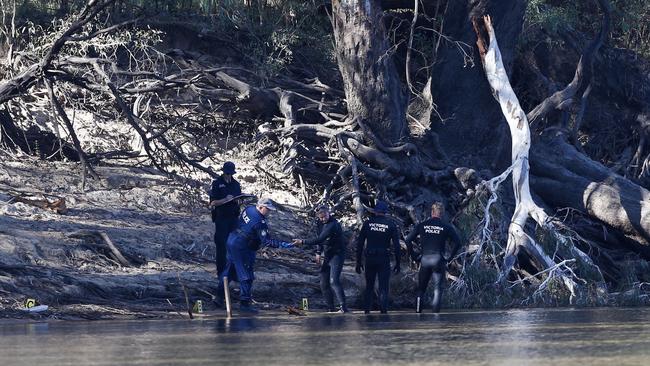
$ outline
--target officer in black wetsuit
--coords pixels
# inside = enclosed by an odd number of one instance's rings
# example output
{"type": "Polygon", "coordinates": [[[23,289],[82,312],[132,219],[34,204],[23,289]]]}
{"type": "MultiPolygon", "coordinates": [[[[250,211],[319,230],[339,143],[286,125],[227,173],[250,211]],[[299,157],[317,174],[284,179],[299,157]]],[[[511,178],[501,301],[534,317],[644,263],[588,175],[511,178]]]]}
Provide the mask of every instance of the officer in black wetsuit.
{"type": "Polygon", "coordinates": [[[210,193],[210,205],[212,216],[212,220],[215,225],[215,230],[214,239],[216,250],[216,261],[217,273],[221,273],[225,267],[227,254],[226,245],[229,233],[233,231],[237,225],[240,210],[238,200],[231,199],[241,194],[241,185],[232,177],[235,173],[235,163],[228,161],[223,164],[222,170],[223,174],[212,182],[210,193]]]}
{"type": "Polygon", "coordinates": [[[320,206],[317,210],[316,214],[321,224],[320,233],[317,237],[306,239],[294,239],[292,244],[310,246],[317,245],[316,262],[321,265],[320,270],[320,286],[328,307],[328,311],[333,312],[337,311],[334,306],[333,291],[336,296],[340,306],[338,312],[343,313],[348,312],[344,291],[340,281],[340,277],[345,257],[345,246],[341,224],[331,215],[328,206],[320,206]]]}
{"type": "Polygon", "coordinates": [[[444,210],[444,206],[439,202],[434,202],[431,208],[431,218],[423,222],[418,224],[405,240],[410,255],[413,260],[420,263],[420,269],[418,275],[418,287],[416,303],[416,311],[421,313],[422,309],[421,301],[431,278],[433,276],[434,290],[434,295],[432,303],[434,313],[440,312],[442,289],[442,282],[445,276],[447,262],[455,256],[460,247],[460,240],[454,228],[447,223],[441,220],[444,210]],[[451,240],[454,246],[449,256],[445,258],[444,253],[447,240],[451,240]],[[418,235],[421,249],[419,253],[413,249],[412,243],[418,235]]]}
{"type": "Polygon", "coordinates": [[[387,313],[390,272],[390,262],[391,242],[395,259],[395,265],[393,272],[396,274],[400,272],[400,258],[399,231],[394,222],[384,215],[388,212],[388,205],[382,201],[378,201],[374,209],[375,215],[364,222],[357,239],[356,262],[356,272],[360,274],[365,269],[365,276],[366,282],[364,311],[367,315],[371,309],[375,278],[378,277],[380,312],[383,314],[387,313]],[[361,260],[365,248],[365,262],[361,260]]]}

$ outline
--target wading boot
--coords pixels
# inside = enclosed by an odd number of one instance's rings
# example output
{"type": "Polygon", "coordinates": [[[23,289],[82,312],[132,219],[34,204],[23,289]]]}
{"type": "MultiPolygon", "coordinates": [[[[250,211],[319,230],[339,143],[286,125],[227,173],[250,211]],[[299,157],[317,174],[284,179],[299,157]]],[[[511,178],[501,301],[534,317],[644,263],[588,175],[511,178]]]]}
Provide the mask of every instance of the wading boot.
{"type": "Polygon", "coordinates": [[[241,301],[239,309],[240,313],[252,314],[256,314],[260,311],[248,301],[241,301]]]}

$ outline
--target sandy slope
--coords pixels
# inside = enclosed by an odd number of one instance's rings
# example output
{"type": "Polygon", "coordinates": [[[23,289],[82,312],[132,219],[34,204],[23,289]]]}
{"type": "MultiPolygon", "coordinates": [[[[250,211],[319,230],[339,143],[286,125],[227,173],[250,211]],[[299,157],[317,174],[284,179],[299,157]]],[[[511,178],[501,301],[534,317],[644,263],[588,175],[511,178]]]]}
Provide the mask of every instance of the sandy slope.
{"type": "MultiPolygon", "coordinates": [[[[207,179],[203,188],[190,189],[150,170],[119,167],[97,167],[102,181],[90,181],[85,192],[80,190],[80,179],[76,164],[22,160],[0,162],[0,310],[0,317],[28,317],[21,309],[24,298],[33,298],[51,307],[49,312],[30,316],[64,318],[96,318],[122,316],[135,317],[160,316],[162,312],[172,317],[185,310],[185,299],[178,277],[188,290],[191,301],[199,299],[204,301],[207,310],[214,310],[210,294],[216,293],[214,262],[213,227],[205,207],[207,179]],[[16,201],[13,197],[20,196],[35,199],[65,197],[68,209],[64,215],[16,201]],[[104,232],[132,264],[128,266],[121,266],[111,258],[103,241],[89,236],[74,236],[80,230],[104,232]]],[[[259,253],[254,294],[263,307],[276,308],[288,304],[297,305],[302,297],[309,297],[312,307],[322,306],[315,265],[309,252],[298,249],[289,253],[285,250],[266,249],[259,253]]],[[[264,191],[286,205],[284,210],[276,212],[269,220],[272,234],[285,240],[308,235],[313,229],[304,213],[292,205],[290,192],[270,191],[243,169],[240,177],[245,191],[259,194],[264,191]]],[[[346,292],[353,298],[359,293],[360,278],[352,272],[351,263],[345,269],[346,292]]],[[[238,289],[232,286],[236,298],[238,289]]]]}

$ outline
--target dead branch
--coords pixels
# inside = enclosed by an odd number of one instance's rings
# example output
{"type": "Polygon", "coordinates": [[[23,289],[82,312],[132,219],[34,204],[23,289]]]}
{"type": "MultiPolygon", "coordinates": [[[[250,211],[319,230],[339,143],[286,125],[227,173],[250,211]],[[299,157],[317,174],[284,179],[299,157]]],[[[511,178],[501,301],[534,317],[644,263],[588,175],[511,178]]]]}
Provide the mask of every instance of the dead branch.
{"type": "Polygon", "coordinates": [[[23,196],[19,196],[9,195],[12,197],[12,201],[24,203],[36,207],[52,211],[58,214],[66,214],[67,212],[66,200],[62,197],[58,198],[53,201],[46,199],[30,199],[23,196]]]}
{"type": "Polygon", "coordinates": [[[126,258],[112,241],[105,232],[101,231],[91,230],[84,230],[74,231],[65,235],[70,238],[85,239],[90,239],[92,243],[103,243],[106,247],[103,249],[108,249],[109,257],[114,260],[120,265],[126,267],[132,266],[132,262],[126,259],[126,258]]]}
{"type": "Polygon", "coordinates": [[[48,78],[44,79],[48,92],[49,98],[57,113],[63,121],[77,151],[82,168],[82,190],[84,189],[85,183],[85,173],[87,169],[93,179],[99,179],[99,176],[88,161],[86,155],[81,146],[81,144],[75,132],[74,128],[63,107],[56,97],[54,91],[51,80],[48,78]]]}
{"type": "MultiPolygon", "coordinates": [[[[540,246],[525,230],[526,223],[529,217],[533,219],[541,226],[553,230],[549,223],[547,214],[534,201],[530,192],[529,177],[529,153],[531,141],[528,121],[510,84],[502,59],[490,17],[486,16],[482,19],[484,28],[488,35],[489,43],[485,42],[478,18],[473,19],[473,23],[477,36],[477,44],[481,53],[481,58],[487,79],[500,106],[510,129],[512,140],[512,166],[496,178],[495,182],[500,182],[512,173],[513,190],[515,195],[515,209],[508,230],[508,240],[504,262],[499,281],[505,280],[516,260],[516,255],[522,247],[539,265],[548,268],[557,265],[544,251],[540,246]]],[[[571,302],[575,296],[577,285],[571,276],[563,273],[560,278],[571,293],[571,302]]],[[[489,211],[484,214],[489,215],[489,211]]]]}
{"type": "MultiPolygon", "coordinates": [[[[545,116],[551,111],[555,109],[566,110],[573,102],[574,97],[582,87],[584,79],[590,79],[593,71],[593,65],[596,54],[608,35],[610,24],[611,6],[608,0],[597,0],[599,6],[603,12],[603,17],[601,29],[599,34],[584,50],[577,65],[573,80],[563,89],[554,93],[543,101],[530,112],[526,116],[532,125],[545,116]]],[[[589,94],[588,92],[585,99],[589,94]]]]}

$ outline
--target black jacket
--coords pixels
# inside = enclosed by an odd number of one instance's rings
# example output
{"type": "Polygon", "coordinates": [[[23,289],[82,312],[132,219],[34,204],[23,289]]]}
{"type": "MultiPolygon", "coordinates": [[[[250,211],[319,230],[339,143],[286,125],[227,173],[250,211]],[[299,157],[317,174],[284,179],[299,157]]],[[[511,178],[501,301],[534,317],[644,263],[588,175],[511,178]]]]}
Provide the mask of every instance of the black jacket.
{"type": "Polygon", "coordinates": [[[413,231],[409,234],[405,240],[409,253],[412,257],[416,256],[412,243],[418,235],[421,249],[420,254],[424,255],[431,254],[439,254],[444,256],[445,246],[447,240],[451,240],[454,245],[451,254],[445,259],[449,260],[455,256],[460,247],[460,238],[453,227],[439,218],[431,218],[416,225],[413,231]]]}
{"type": "Polygon", "coordinates": [[[345,253],[345,246],[342,228],[339,222],[335,218],[331,217],[328,221],[321,226],[320,233],[317,237],[304,240],[304,245],[309,246],[317,245],[317,251],[327,257],[332,257],[332,256],[345,253]]]}
{"type": "Polygon", "coordinates": [[[387,217],[382,215],[377,215],[370,218],[363,223],[361,230],[357,239],[356,257],[357,263],[361,263],[364,246],[366,248],[366,257],[387,257],[390,253],[392,241],[393,252],[395,256],[397,265],[399,262],[400,254],[399,235],[399,231],[394,222],[387,217]]]}
{"type": "MultiPolygon", "coordinates": [[[[209,195],[211,201],[226,198],[228,195],[237,196],[241,194],[241,187],[239,182],[237,182],[233,177],[229,183],[228,183],[220,176],[212,182],[211,189],[209,195]]],[[[234,222],[238,218],[240,211],[238,201],[234,200],[227,203],[213,208],[211,212],[213,222],[219,219],[233,220],[234,222]]]]}

